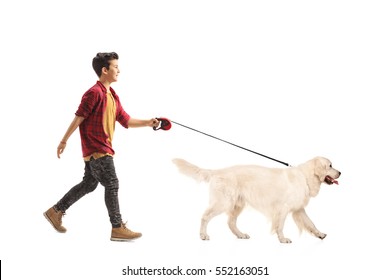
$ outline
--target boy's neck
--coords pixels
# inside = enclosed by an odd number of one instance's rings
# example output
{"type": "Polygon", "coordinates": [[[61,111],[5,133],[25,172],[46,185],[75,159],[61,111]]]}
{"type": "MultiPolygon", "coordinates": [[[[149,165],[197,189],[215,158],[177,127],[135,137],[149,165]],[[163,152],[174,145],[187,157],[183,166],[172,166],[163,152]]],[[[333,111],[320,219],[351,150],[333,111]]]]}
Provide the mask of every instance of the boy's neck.
{"type": "Polygon", "coordinates": [[[107,93],[110,89],[110,87],[111,83],[108,81],[104,79],[99,79],[99,81],[103,84],[107,91],[107,93]]]}

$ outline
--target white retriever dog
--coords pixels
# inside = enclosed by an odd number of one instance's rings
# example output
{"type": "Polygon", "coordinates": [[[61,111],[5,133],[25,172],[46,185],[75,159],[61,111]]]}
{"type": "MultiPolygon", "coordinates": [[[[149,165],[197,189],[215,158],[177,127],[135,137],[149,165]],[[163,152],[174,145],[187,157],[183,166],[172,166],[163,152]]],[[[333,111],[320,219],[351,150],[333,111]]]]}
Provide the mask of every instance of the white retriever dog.
{"type": "Polygon", "coordinates": [[[218,170],[202,169],[182,159],[172,159],[180,172],[200,182],[210,182],[210,195],[209,206],[202,216],[200,231],[200,238],[208,241],[207,226],[212,218],[224,212],[228,214],[228,225],[233,234],[242,239],[248,239],[249,235],[241,232],[237,227],[236,222],[245,205],[249,205],[261,212],[272,221],[272,232],[277,234],[280,243],[291,243],[291,240],[284,236],[283,229],[287,215],[291,213],[294,220],[300,230],[306,230],[320,239],[324,239],[326,235],[317,229],[306,213],[305,209],[311,197],[315,197],[319,192],[321,183],[331,184],[336,183],[341,173],[332,167],[332,163],[328,159],[321,157],[316,157],[296,167],[280,168],[270,168],[253,165],[240,165],[218,170]]]}

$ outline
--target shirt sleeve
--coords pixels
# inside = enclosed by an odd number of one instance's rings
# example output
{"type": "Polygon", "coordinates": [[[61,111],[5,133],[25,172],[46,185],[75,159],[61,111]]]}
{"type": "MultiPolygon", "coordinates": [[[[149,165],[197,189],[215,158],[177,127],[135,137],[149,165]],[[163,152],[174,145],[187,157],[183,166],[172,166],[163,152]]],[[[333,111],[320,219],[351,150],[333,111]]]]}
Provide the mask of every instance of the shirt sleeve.
{"type": "Polygon", "coordinates": [[[116,119],[123,127],[128,128],[128,123],[131,117],[126,112],[123,108],[120,101],[118,96],[116,96],[117,100],[117,110],[116,119]]]}
{"type": "Polygon", "coordinates": [[[81,102],[75,114],[78,116],[85,118],[85,119],[89,117],[91,114],[98,101],[98,93],[95,92],[91,90],[90,90],[83,94],[83,96],[81,102]]]}

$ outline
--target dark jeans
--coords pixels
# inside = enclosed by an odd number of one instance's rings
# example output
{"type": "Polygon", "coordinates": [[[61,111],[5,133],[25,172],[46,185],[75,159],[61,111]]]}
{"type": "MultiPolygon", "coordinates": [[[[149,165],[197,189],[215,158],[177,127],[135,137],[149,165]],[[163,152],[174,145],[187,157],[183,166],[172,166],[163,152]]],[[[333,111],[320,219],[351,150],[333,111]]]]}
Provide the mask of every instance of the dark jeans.
{"type": "Polygon", "coordinates": [[[85,195],[94,191],[97,187],[98,183],[101,183],[105,188],[105,202],[111,223],[113,227],[119,227],[122,223],[119,205],[118,196],[119,182],[115,170],[113,159],[111,156],[106,156],[96,159],[91,158],[91,160],[85,162],[85,173],[82,181],[67,192],[64,196],[54,207],[58,210],[65,212],[68,208],[85,195]]]}

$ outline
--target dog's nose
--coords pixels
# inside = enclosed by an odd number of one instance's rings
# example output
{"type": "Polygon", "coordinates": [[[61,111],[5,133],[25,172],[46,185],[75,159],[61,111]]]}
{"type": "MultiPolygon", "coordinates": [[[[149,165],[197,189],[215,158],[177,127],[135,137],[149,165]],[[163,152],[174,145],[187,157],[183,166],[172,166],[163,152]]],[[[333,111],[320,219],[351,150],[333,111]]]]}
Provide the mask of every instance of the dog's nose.
{"type": "Polygon", "coordinates": [[[339,176],[341,176],[341,172],[339,172],[339,176]]]}

